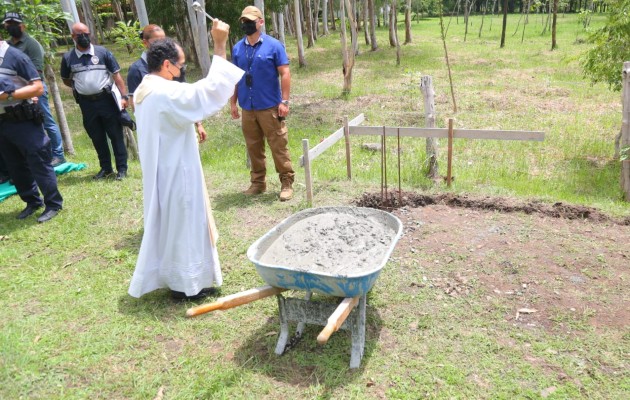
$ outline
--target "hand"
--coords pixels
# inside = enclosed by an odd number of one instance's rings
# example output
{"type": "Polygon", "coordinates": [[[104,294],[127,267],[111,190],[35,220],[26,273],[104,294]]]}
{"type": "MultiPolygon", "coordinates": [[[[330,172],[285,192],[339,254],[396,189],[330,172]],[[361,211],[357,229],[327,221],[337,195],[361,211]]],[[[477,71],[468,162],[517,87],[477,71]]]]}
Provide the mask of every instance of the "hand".
{"type": "Polygon", "coordinates": [[[127,100],[123,98],[122,100],[121,98],[121,105],[122,109],[126,109],[128,105],[128,101],[127,100]]]}
{"type": "Polygon", "coordinates": [[[39,98],[37,97],[32,97],[31,100],[33,104],[38,104],[39,100],[39,98]]]}
{"type": "Polygon", "coordinates": [[[207,138],[207,134],[201,122],[197,123],[196,122],[196,126],[198,135],[198,139],[199,143],[200,143],[204,142],[207,138]]]}
{"type": "Polygon", "coordinates": [[[229,32],[229,25],[222,21],[218,19],[214,19],[212,23],[211,35],[216,46],[223,47],[226,45],[229,32]]]}
{"type": "Polygon", "coordinates": [[[280,103],[278,106],[278,116],[281,117],[285,118],[288,116],[289,112],[289,106],[283,103],[280,103]]]}
{"type": "Polygon", "coordinates": [[[232,119],[239,119],[240,117],[238,109],[238,107],[234,104],[235,105],[231,105],[231,113],[232,119]]]}

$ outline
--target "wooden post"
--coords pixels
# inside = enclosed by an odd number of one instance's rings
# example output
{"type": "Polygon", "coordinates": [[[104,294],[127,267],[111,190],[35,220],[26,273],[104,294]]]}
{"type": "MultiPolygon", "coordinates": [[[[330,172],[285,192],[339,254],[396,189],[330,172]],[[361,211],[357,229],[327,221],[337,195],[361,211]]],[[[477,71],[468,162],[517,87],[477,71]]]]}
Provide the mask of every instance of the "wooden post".
{"type": "Polygon", "coordinates": [[[347,172],[347,176],[348,180],[352,180],[351,158],[350,145],[349,126],[348,121],[348,117],[344,116],[343,120],[344,126],[344,132],[345,144],[346,154],[347,172]]]}
{"type": "Polygon", "coordinates": [[[303,157],[305,176],[306,194],[307,202],[311,207],[313,198],[312,187],[311,164],[309,153],[309,139],[303,139],[302,141],[303,153],[303,157]]]}
{"type": "MultiPolygon", "coordinates": [[[[424,99],[425,119],[425,127],[430,128],[435,128],[436,126],[435,122],[436,118],[435,111],[435,103],[434,98],[435,94],[431,76],[421,76],[420,89],[422,91],[424,99]]],[[[427,176],[431,178],[436,178],[438,175],[438,163],[437,159],[438,145],[438,138],[426,138],[426,152],[428,159],[428,169],[427,176]]]]}
{"type": "MultiPolygon", "coordinates": [[[[630,146],[630,62],[624,62],[622,74],[623,86],[623,102],[622,125],[620,145],[621,150],[626,149],[627,153],[630,146]]],[[[625,197],[625,201],[630,201],[630,158],[621,162],[621,184],[625,197]]]]}
{"type": "Polygon", "coordinates": [[[448,130],[448,146],[447,179],[447,187],[451,187],[452,173],[452,164],[453,142],[453,119],[449,117],[448,130]]]}

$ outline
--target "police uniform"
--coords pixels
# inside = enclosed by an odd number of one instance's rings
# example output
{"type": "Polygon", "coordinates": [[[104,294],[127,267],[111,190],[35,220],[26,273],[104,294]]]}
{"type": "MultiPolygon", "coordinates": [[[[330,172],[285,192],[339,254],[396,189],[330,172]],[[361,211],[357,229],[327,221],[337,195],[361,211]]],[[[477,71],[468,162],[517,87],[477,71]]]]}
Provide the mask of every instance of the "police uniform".
{"type": "Polygon", "coordinates": [[[112,53],[104,47],[90,44],[89,50],[82,52],[75,48],[64,54],[61,63],[60,76],[65,80],[72,80],[75,97],[81,109],[83,117],[83,125],[92,141],[98,156],[101,170],[107,173],[113,172],[107,137],[111,140],[117,170],[119,173],[127,171],[127,152],[120,117],[121,112],[111,92],[113,82],[111,75],[120,71],[120,67],[112,53]]]}
{"type": "MultiPolygon", "coordinates": [[[[0,151],[7,165],[8,170],[20,197],[27,204],[27,208],[20,214],[28,216],[33,213],[35,209],[45,205],[44,215],[49,211],[57,211],[62,209],[63,199],[58,190],[56,176],[51,163],[50,141],[43,128],[42,122],[35,117],[32,112],[41,108],[31,106],[27,101],[11,100],[0,101],[0,151]],[[39,194],[38,186],[43,195],[43,201],[39,194]],[[19,107],[20,113],[14,112],[19,107]]],[[[29,82],[41,79],[29,57],[20,51],[9,46],[6,41],[0,41],[0,84],[13,86],[17,88],[22,87],[29,82]]]]}

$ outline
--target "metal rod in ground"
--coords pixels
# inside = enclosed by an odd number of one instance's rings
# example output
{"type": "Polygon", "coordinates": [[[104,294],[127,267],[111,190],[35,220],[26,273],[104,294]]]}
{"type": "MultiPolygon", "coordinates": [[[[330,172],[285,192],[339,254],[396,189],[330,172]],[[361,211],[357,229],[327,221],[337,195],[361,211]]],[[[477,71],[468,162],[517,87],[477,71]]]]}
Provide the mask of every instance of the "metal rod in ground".
{"type": "Polygon", "coordinates": [[[453,120],[454,119],[450,118],[448,124],[448,154],[447,161],[448,159],[447,168],[447,187],[451,187],[452,175],[452,167],[453,145],[453,120]]]}
{"type": "Polygon", "coordinates": [[[384,162],[383,160],[384,166],[384,181],[385,201],[387,207],[389,204],[388,190],[387,175],[387,161],[386,140],[386,130],[384,125],[383,130],[383,156],[384,162]]]}
{"type": "Polygon", "coordinates": [[[397,133],[397,139],[398,171],[398,188],[399,206],[403,207],[402,206],[401,185],[401,157],[400,152],[401,154],[400,137],[400,129],[398,126],[397,133]]]}

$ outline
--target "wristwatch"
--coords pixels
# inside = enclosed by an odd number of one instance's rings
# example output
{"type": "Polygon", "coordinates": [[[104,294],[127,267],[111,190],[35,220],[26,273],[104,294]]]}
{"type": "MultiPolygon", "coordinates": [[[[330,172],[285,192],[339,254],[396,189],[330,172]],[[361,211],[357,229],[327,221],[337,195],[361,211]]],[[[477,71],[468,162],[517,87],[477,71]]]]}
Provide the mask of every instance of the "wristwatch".
{"type": "Polygon", "coordinates": [[[7,94],[7,99],[5,100],[9,101],[13,101],[14,100],[13,93],[15,92],[11,91],[10,92],[6,92],[7,94]]]}
{"type": "Polygon", "coordinates": [[[288,107],[289,105],[289,100],[283,100],[280,102],[288,107]]]}
{"type": "Polygon", "coordinates": [[[122,94],[121,99],[128,100],[129,96],[128,98],[128,95],[123,95],[122,94]]]}

